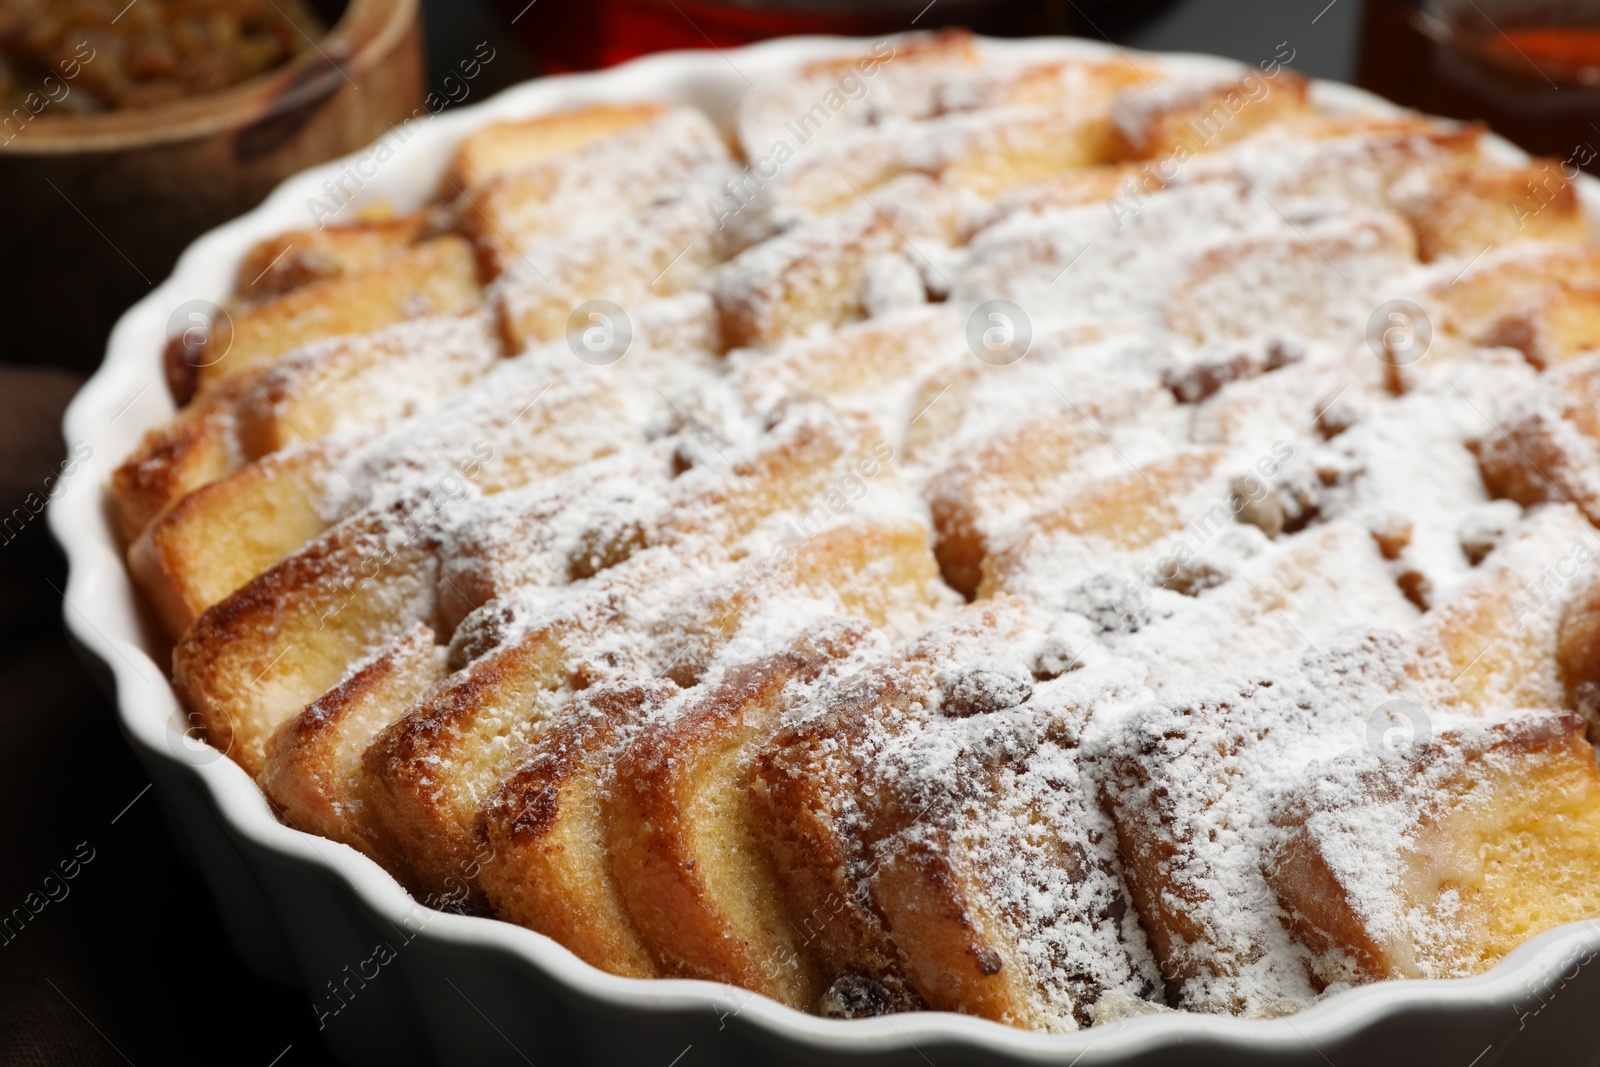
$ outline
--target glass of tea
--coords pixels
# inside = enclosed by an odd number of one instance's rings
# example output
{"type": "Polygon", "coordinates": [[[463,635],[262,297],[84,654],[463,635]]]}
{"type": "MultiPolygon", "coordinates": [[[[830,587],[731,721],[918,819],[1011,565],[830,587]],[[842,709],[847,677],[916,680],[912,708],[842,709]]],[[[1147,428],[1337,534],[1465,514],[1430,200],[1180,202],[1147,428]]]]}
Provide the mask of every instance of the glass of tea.
{"type": "Polygon", "coordinates": [[[1493,129],[1532,153],[1560,158],[1587,169],[1600,169],[1600,0],[1369,0],[1365,17],[1358,79],[1362,86],[1407,106],[1438,115],[1486,121],[1493,129]]]}

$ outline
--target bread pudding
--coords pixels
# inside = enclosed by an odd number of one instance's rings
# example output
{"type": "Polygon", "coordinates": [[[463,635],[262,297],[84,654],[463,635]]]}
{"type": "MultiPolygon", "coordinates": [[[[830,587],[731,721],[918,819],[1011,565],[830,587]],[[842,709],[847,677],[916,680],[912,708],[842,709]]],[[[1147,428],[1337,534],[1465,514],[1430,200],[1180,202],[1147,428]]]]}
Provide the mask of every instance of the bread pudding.
{"type": "Polygon", "coordinates": [[[1277,1017],[1363,981],[1478,974],[1538,932],[1599,915],[1600,539],[1600,263],[1571,175],[1507,154],[1479,128],[1396,111],[1338,109],[1276,64],[1202,76],[1142,58],[999,62],[968,36],[896,38],[750,88],[726,131],[697,109],[648,100],[593,104],[467,131],[422,210],[270,236],[246,254],[226,316],[199,347],[175,336],[163,357],[179,414],[144,438],[110,483],[136,582],[173,643],[174,689],[209,742],[254,778],[285,823],[363,851],[427,904],[523,924],[614,975],[717,980],[834,1018],[939,1009],[1055,1032],[1165,1009],[1277,1017]]]}

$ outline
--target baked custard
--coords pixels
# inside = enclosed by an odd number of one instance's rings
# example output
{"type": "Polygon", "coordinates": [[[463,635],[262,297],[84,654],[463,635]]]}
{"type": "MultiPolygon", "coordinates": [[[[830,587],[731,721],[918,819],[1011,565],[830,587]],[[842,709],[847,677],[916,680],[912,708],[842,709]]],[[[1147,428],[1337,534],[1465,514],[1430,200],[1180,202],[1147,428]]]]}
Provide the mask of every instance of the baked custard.
{"type": "Polygon", "coordinates": [[[229,310],[199,346],[174,337],[166,363],[182,409],[129,456],[111,482],[138,585],[174,641],[173,684],[207,739],[254,778],[286,823],[369,854],[422,900],[528,926],[615,975],[709,978],[832,1017],[943,1009],[1052,1032],[1170,1008],[1258,1017],[1286,1014],[1357,982],[1477,974],[1534,933],[1600,914],[1600,779],[1589,737],[1600,710],[1600,261],[1570,173],[1499,153],[1478,127],[1334,104],[1275,62],[1197,74],[1152,58],[1000,59],[964,35],[882,41],[749,90],[728,134],[697,109],[643,100],[592,105],[474,129],[454,148],[433,205],[414,215],[278,234],[247,252],[229,310]]]}

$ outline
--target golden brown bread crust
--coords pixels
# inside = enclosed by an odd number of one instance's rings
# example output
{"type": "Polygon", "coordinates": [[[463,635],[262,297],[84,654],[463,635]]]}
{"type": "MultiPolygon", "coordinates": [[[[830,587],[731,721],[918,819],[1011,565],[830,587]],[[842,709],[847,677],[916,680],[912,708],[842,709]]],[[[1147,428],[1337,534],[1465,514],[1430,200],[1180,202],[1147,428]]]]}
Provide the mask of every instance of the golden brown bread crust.
{"type": "Polygon", "coordinates": [[[754,750],[773,734],[782,712],[781,695],[791,683],[811,681],[867,639],[867,628],[858,623],[828,625],[801,637],[792,649],[730,670],[723,682],[684,714],[644,729],[621,752],[605,811],[612,868],[639,935],[663,974],[728,982],[803,1010],[811,1008],[824,989],[782,917],[780,878],[755,833],[748,789],[748,762],[754,750]]]}
{"type": "Polygon", "coordinates": [[[315,443],[338,429],[380,429],[421,410],[486,373],[504,353],[486,314],[415,320],[373,335],[350,335],[300,349],[265,369],[242,393],[235,409],[239,447],[244,457],[252,460],[294,445],[315,443]],[[391,388],[396,378],[405,379],[405,389],[391,388]]]}
{"type": "MultiPolygon", "coordinates": [[[[188,495],[145,531],[129,555],[136,578],[160,607],[173,637],[180,635],[191,619],[238,587],[245,578],[290,555],[329,527],[329,490],[356,488],[341,468],[357,450],[354,441],[337,438],[267,455],[188,495]]],[[[486,494],[518,487],[610,452],[642,428],[628,420],[628,404],[603,380],[592,378],[556,378],[540,393],[541,404],[500,397],[452,423],[455,435],[471,439],[470,460],[455,459],[461,475],[445,459],[434,495],[449,498],[448,477],[468,477],[486,494]]],[[[412,460],[404,445],[412,430],[401,424],[375,443],[377,470],[387,472],[412,460]]]]}
{"type": "MultiPolygon", "coordinates": [[[[1160,811],[1139,812],[1130,816],[1103,791],[1101,802],[1114,820],[1129,893],[1157,959],[1162,962],[1162,976],[1171,986],[1197,976],[1201,971],[1180,950],[1182,946],[1203,943],[1205,932],[1199,914],[1206,899],[1204,889],[1177,875],[1183,855],[1182,832],[1160,811]]],[[[1157,778],[1160,770],[1133,759],[1117,763],[1114,778],[1118,791],[1128,793],[1160,788],[1157,778]]]]}
{"type": "Polygon", "coordinates": [[[283,723],[338,683],[350,663],[421,621],[433,622],[437,563],[434,546],[404,519],[410,510],[404,501],[391,509],[395,514],[361,514],[336,527],[306,549],[261,573],[202,614],[179,642],[173,654],[174,683],[185,706],[201,720],[213,745],[228,753],[254,777],[261,770],[267,738],[283,723]]]}
{"type": "Polygon", "coordinates": [[[124,540],[131,543],[152,521],[174,503],[201,486],[225,475],[235,465],[230,443],[229,404],[213,398],[212,403],[185,411],[176,421],[148,432],[136,452],[113,472],[110,489],[116,501],[121,532],[124,540]]]}
{"type": "Polygon", "coordinates": [[[328,524],[317,508],[321,480],[333,471],[332,463],[321,448],[310,447],[270,456],[192,490],[147,527],[129,548],[129,569],[173,638],[181,636],[201,613],[327,529],[328,524]]]}
{"type": "Polygon", "coordinates": [[[938,538],[935,551],[945,580],[965,597],[975,597],[983,576],[983,562],[989,551],[988,513],[986,487],[995,487],[1000,495],[1009,497],[1013,489],[1025,493],[1045,493],[1052,478],[1059,480],[1071,470],[1074,461],[1103,441],[1083,420],[1069,420],[1059,413],[1004,432],[985,442],[936,477],[929,490],[931,515],[938,538]]]}
{"type": "MultiPolygon", "coordinates": [[[[921,528],[904,522],[838,528],[808,540],[785,567],[759,581],[723,570],[705,574],[690,553],[651,547],[575,586],[528,633],[479,655],[428,700],[380,733],[364,758],[372,806],[390,846],[404,855],[424,886],[434,892],[467,867],[479,844],[478,815],[484,799],[516,768],[522,750],[565,706],[571,694],[617,667],[590,661],[583,642],[597,634],[660,625],[673,633],[680,651],[634,667],[692,686],[710,657],[723,645],[764,593],[794,588],[829,597],[843,611],[885,626],[920,620],[937,604],[936,571],[921,528]],[[683,589],[683,606],[668,620],[642,618],[634,612],[645,591],[671,585],[683,589]]],[[[773,498],[751,502],[736,495],[712,494],[731,509],[772,506],[773,498]]],[[[750,485],[770,493],[779,482],[750,485]]]]}
{"type": "Polygon", "coordinates": [[[752,775],[752,798],[760,837],[784,876],[783,890],[790,922],[800,936],[800,948],[829,984],[846,975],[867,978],[885,987],[901,1003],[913,1001],[896,950],[881,917],[852,877],[870,863],[863,844],[844,829],[841,798],[829,788],[832,780],[822,749],[825,735],[838,739],[847,753],[854,738],[848,720],[876,713],[885,703],[908,708],[914,699],[909,693],[892,693],[886,688],[860,697],[860,704],[838,704],[825,731],[819,723],[803,730],[790,727],[780,732],[758,755],[752,775]]]}
{"type": "Polygon", "coordinates": [[[609,972],[632,977],[652,977],[660,973],[652,955],[634,925],[624,894],[611,870],[607,848],[605,798],[613,749],[624,729],[656,712],[678,689],[669,681],[602,683],[578,695],[570,708],[524,751],[522,765],[497,788],[480,815],[480,829],[490,848],[477,880],[497,915],[548,935],[591,964],[609,972]]]}
{"type": "MultiPolygon", "coordinates": [[[[444,688],[433,702],[386,730],[374,744],[368,766],[380,819],[423,879],[453,877],[471,853],[480,798],[503,778],[513,752],[502,746],[467,758],[466,751],[508,729],[514,744],[527,739],[524,731],[539,722],[579,664],[567,659],[562,642],[602,627],[620,628],[631,621],[627,604],[652,584],[678,579],[720,556],[768,514],[800,506],[826,490],[838,471],[873,455],[873,425],[861,418],[814,420],[800,417],[727,473],[686,488],[660,520],[625,543],[588,584],[575,586],[575,597],[558,616],[512,645],[482,657],[444,688]]],[[[750,600],[750,590],[737,583],[708,604],[703,618],[686,620],[683,630],[699,641],[704,652],[723,642],[750,600]]],[[[687,683],[700,664],[698,657],[684,654],[657,668],[687,683]]],[[[804,558],[828,559],[838,539],[814,537],[799,550],[804,558]]],[[[802,563],[793,572],[803,577],[808,571],[802,563]]],[[[927,556],[919,533],[915,546],[927,556]]],[[[889,542],[903,541],[903,528],[889,542]]]]}
{"type": "Polygon", "coordinates": [[[1023,506],[1035,514],[1084,481],[1086,462],[1096,450],[1115,453],[1107,434],[1140,417],[1151,417],[1168,399],[1166,391],[1153,384],[1112,396],[1081,397],[1066,408],[997,431],[963,449],[955,461],[931,477],[926,492],[937,537],[935,549],[945,580],[969,599],[977,594],[994,531],[1023,506]]]}
{"type": "Polygon", "coordinates": [[[421,238],[428,225],[426,212],[417,212],[392,218],[367,220],[318,228],[287,231],[258,242],[247,251],[238,269],[237,296],[250,302],[280,295],[310,283],[355,274],[370,268],[421,238]]]}
{"type": "Polygon", "coordinates": [[[1189,517],[1178,512],[1177,502],[1212,476],[1224,458],[1223,449],[1194,448],[1181,451],[1128,473],[1118,473],[1087,481],[1061,504],[1032,515],[1002,551],[984,556],[978,599],[983,600],[1003,592],[1027,564],[1029,555],[1052,540],[1068,536],[1100,540],[1135,550],[1181,531],[1189,517]]]}
{"type": "MultiPolygon", "coordinates": [[[[1600,822],[1600,774],[1580,716],[1569,713],[1531,714],[1481,728],[1448,732],[1404,752],[1402,758],[1369,760],[1359,771],[1357,793],[1344,792],[1332,808],[1324,797],[1313,799],[1315,783],[1289,797],[1277,819],[1289,832],[1279,852],[1267,861],[1266,876],[1288,912],[1297,936],[1324,960],[1348,958],[1366,979],[1411,978],[1475,972],[1498,961],[1500,953],[1485,943],[1506,938],[1501,901],[1484,891],[1481,867],[1536,859],[1540,849],[1559,850],[1561,834],[1586,835],[1600,822]],[[1327,858],[1328,836],[1309,820],[1315,811],[1340,816],[1370,805],[1389,819],[1403,819],[1411,862],[1400,871],[1395,889],[1401,908],[1428,914],[1444,931],[1426,932],[1368,914],[1371,903],[1355,896],[1327,858]],[[1485,858],[1482,842],[1492,845],[1543,821],[1539,808],[1556,814],[1553,843],[1535,842],[1533,855],[1485,858]],[[1425,778],[1435,785],[1424,799],[1406,801],[1406,783],[1425,778]]],[[[1561,914],[1574,887],[1533,867],[1518,889],[1538,901],[1531,927],[1516,929],[1514,940],[1574,917],[1561,914]]],[[[1323,976],[1338,976],[1337,964],[1323,968],[1323,976]]]]}
{"type": "Polygon", "coordinates": [[[481,655],[450,679],[437,693],[378,734],[363,757],[368,799],[381,834],[390,848],[404,857],[426,891],[442,891],[463,880],[475,886],[480,804],[517,765],[521,748],[563,701],[562,691],[573,688],[578,665],[568,653],[566,643],[598,628],[619,625],[627,618],[625,605],[642,585],[676,574],[679,568],[660,554],[646,554],[607,572],[574,605],[515,641],[481,655]]]}
{"type": "Polygon", "coordinates": [[[1306,111],[1309,80],[1288,70],[1282,70],[1269,80],[1251,71],[1239,79],[1221,83],[1204,91],[1166,100],[1140,110],[1137,123],[1119,123],[1113,153],[1117,158],[1131,160],[1188,159],[1194,155],[1215,150],[1266,127],[1306,111]]]}
{"type": "Polygon", "coordinates": [[[493,178],[583,146],[661,115],[667,108],[655,103],[597,104],[535,116],[528,119],[491,124],[472,131],[463,138],[441,182],[440,197],[446,200],[474,190],[493,178]]]}
{"type": "Polygon", "coordinates": [[[1542,242],[1577,245],[1587,241],[1587,226],[1574,183],[1559,179],[1552,189],[1546,180],[1551,168],[1561,166],[1560,161],[1535,159],[1523,165],[1495,166],[1474,163],[1436,174],[1427,191],[1402,201],[1401,210],[1416,231],[1419,257],[1424,263],[1448,256],[1472,257],[1489,248],[1514,242],[1542,242]],[[1537,182],[1540,192],[1536,198],[1530,191],[1537,182]]]}
{"type": "Polygon", "coordinates": [[[264,763],[257,781],[283,818],[296,828],[353,846],[389,867],[399,867],[399,859],[383,849],[365,811],[360,760],[373,735],[445,680],[445,648],[436,644],[433,629],[420,621],[297,715],[282,724],[267,740],[264,763]]]}
{"type": "Polygon", "coordinates": [[[1595,741],[1600,733],[1600,577],[1593,577],[1566,603],[1561,620],[1556,657],[1561,680],[1566,690],[1567,706],[1579,710],[1590,722],[1590,740],[1595,741]]]}
{"type": "Polygon", "coordinates": [[[126,539],[131,543],[148,525],[182,497],[236,470],[240,464],[296,444],[311,444],[325,437],[338,425],[376,428],[411,412],[417,387],[397,393],[383,388],[395,372],[430,381],[437,397],[481,374],[500,352],[496,337],[486,330],[478,348],[464,327],[453,346],[437,344],[437,327],[408,336],[354,334],[292,352],[283,361],[238,373],[189,403],[170,424],[149,432],[139,446],[113,473],[111,488],[126,539]]]}
{"type": "Polygon", "coordinates": [[[1304,832],[1291,834],[1264,871],[1287,912],[1295,937],[1318,955],[1345,953],[1359,971],[1374,979],[1400,976],[1356,911],[1354,901],[1318,847],[1304,832]]]}
{"type": "Polygon", "coordinates": [[[907,974],[907,979],[931,1009],[958,1011],[1016,1026],[1038,1025],[1041,1021],[1026,1010],[1033,997],[1026,974],[1011,956],[1008,932],[988,909],[975,872],[963,866],[958,844],[927,833],[899,845],[875,871],[872,898],[882,912],[907,974]]]}
{"type": "Polygon", "coordinates": [[[1076,749],[1076,725],[1083,713],[1030,681],[1021,662],[957,655],[943,662],[938,712],[866,767],[858,801],[875,835],[869,890],[894,942],[909,982],[930,1008],[971,1013],[1013,1026],[1057,1032],[1094,1024],[1095,1004],[1109,991],[1148,998],[1159,988],[1140,935],[1130,930],[1126,896],[1110,839],[1076,749]]]}
{"type": "Polygon", "coordinates": [[[544,241],[577,231],[598,228],[617,217],[637,214],[656,201],[661,184],[683,184],[693,175],[730,159],[725,141],[704,116],[689,107],[638,115],[609,136],[594,138],[572,148],[493,173],[474,189],[457,189],[456,229],[472,242],[484,278],[497,278],[544,241]],[[597,199],[595,186],[604,190],[597,199]]]}
{"type": "MultiPolygon", "coordinates": [[[[875,842],[901,828],[891,811],[875,812],[882,817],[863,826],[851,813],[873,751],[873,738],[911,728],[925,714],[935,690],[937,643],[901,654],[884,669],[872,671],[843,688],[820,714],[784,727],[760,750],[752,768],[751,795],[758,833],[784,876],[784,894],[791,924],[801,937],[800,951],[813,960],[826,985],[845,977],[867,978],[885,987],[899,1004],[910,1006],[921,1000],[910,986],[894,941],[864,877],[877,867],[871,851],[875,842]]],[[[984,634],[997,632],[1005,620],[1015,625],[1021,602],[1003,598],[974,605],[949,626],[950,632],[984,634]]]]}
{"type": "MultiPolygon", "coordinates": [[[[186,401],[192,393],[207,390],[250,367],[271,360],[309,342],[343,334],[370,332],[411,317],[465,313],[482,301],[470,248],[460,237],[443,236],[400,251],[359,273],[311,282],[282,295],[242,309],[214,327],[207,343],[206,363],[196,369],[191,390],[182,371],[168,380],[175,397],[186,401]]],[[[179,367],[189,367],[180,355],[179,367]]]]}
{"type": "Polygon", "coordinates": [[[137,447],[113,472],[110,485],[124,539],[131,544],[157,517],[188,494],[236,469],[241,460],[234,445],[232,416],[236,400],[251,383],[252,375],[242,375],[179,411],[172,421],[147,432],[137,447]]]}

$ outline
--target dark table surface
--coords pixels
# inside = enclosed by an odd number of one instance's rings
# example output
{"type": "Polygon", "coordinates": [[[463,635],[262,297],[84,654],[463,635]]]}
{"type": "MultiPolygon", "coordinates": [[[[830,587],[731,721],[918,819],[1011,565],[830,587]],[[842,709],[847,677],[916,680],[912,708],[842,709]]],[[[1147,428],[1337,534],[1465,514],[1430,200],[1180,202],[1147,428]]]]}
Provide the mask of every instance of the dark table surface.
{"type": "MultiPolygon", "coordinates": [[[[333,1062],[318,1040],[313,1014],[303,993],[266,983],[245,970],[232,954],[204,885],[176,853],[146,779],[117,731],[115,714],[66,645],[61,631],[59,591],[66,579],[40,516],[0,548],[0,888],[0,915],[22,904],[63,861],[92,857],[16,937],[0,937],[0,1066],[204,1063],[291,1067],[333,1062]]],[[[1137,31],[1118,33],[1121,42],[1141,48],[1217,52],[1253,62],[1273,55],[1284,41],[1295,50],[1295,67],[1313,75],[1345,79],[1350,75],[1361,0],[1187,0],[1137,31]]],[[[0,345],[0,514],[8,514],[55,471],[62,456],[59,416],[83,377],[73,372],[28,366],[31,354],[0,345]]],[[[438,73],[485,38],[503,52],[479,90],[486,92],[537,73],[496,10],[468,0],[431,0],[427,5],[428,42],[438,73]]],[[[53,313],[72,315],[70,294],[65,294],[53,313]]],[[[96,354],[88,353],[76,365],[92,366],[96,354]]]]}

